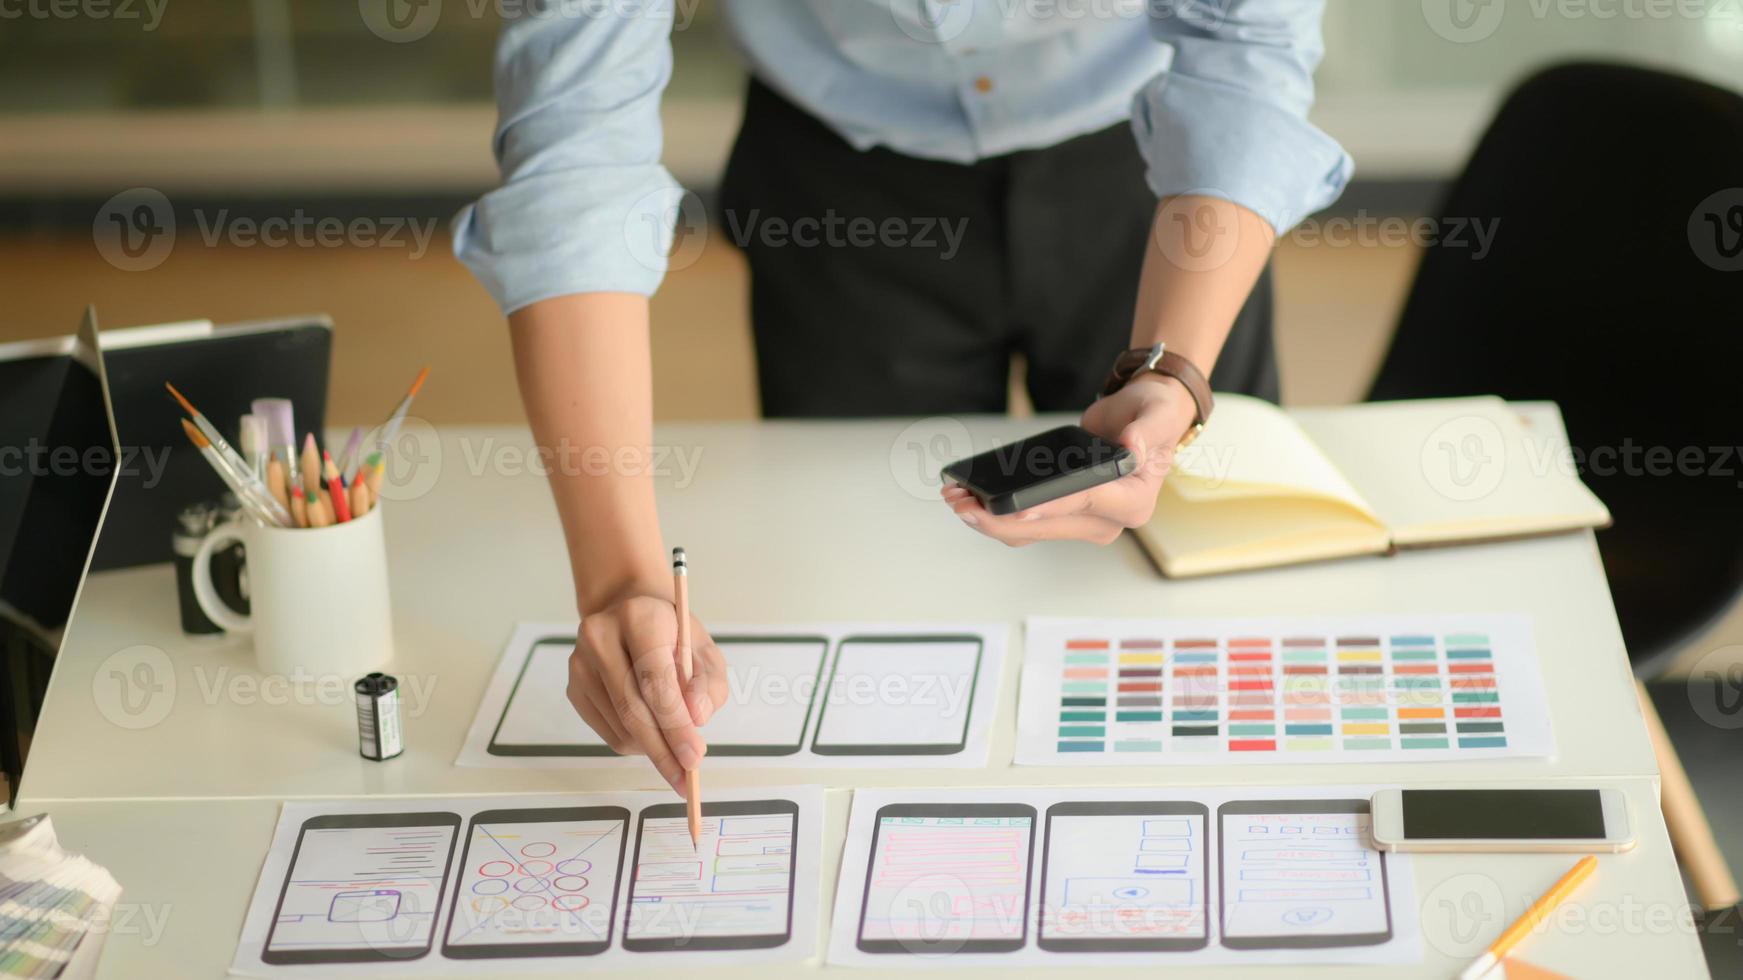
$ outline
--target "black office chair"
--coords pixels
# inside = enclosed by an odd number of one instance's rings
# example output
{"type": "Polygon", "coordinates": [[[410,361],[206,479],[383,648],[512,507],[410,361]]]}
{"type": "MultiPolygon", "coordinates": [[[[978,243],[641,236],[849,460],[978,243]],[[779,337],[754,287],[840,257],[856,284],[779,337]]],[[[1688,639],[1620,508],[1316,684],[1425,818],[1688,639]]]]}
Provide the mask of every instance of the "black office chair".
{"type": "Polygon", "coordinates": [[[1652,677],[1689,640],[1726,611],[1743,588],[1743,465],[1713,448],[1743,446],[1743,97],[1694,80],[1632,67],[1577,63],[1544,71],[1525,82],[1508,98],[1444,203],[1444,219],[1500,221],[1488,254],[1478,254],[1471,237],[1427,249],[1389,352],[1369,397],[1379,399],[1494,393],[1510,399],[1549,399],[1559,403],[1586,482],[1610,508],[1616,524],[1598,536],[1622,628],[1637,674],[1652,677]],[[1702,475],[1663,474],[1663,452],[1647,456],[1657,446],[1686,456],[1702,475]]]}
{"type": "MultiPolygon", "coordinates": [[[[1597,538],[1636,676],[1654,677],[1694,638],[1728,610],[1743,590],[1743,462],[1724,451],[1743,442],[1743,97],[1685,77],[1618,65],[1575,64],[1549,69],[1527,80],[1508,98],[1443,204],[1443,230],[1455,220],[1500,221],[1488,253],[1480,253],[1469,235],[1428,248],[1370,398],[1375,400],[1487,393],[1559,402],[1585,483],[1608,505],[1616,523],[1597,538]]],[[[1667,741],[1655,745],[1664,775],[1664,804],[1675,844],[1709,908],[1735,903],[1736,889],[1693,795],[1673,793],[1683,768],[1667,741]]],[[[1657,711],[1642,697],[1650,726],[1657,727],[1657,711]]]]}

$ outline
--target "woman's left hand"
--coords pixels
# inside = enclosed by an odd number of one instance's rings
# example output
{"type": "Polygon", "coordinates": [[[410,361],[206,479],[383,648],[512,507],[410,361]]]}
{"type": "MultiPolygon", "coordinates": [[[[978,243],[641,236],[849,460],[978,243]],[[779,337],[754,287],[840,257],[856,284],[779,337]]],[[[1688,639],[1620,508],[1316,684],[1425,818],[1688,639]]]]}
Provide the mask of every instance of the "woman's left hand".
{"type": "Polygon", "coordinates": [[[1188,392],[1177,380],[1153,373],[1141,374],[1120,390],[1095,402],[1083,415],[1081,425],[1093,433],[1130,449],[1136,460],[1136,469],[1123,478],[1009,515],[993,516],[965,488],[947,484],[941,491],[945,500],[965,524],[1014,548],[1049,540],[1082,540],[1104,545],[1116,540],[1123,530],[1143,525],[1152,515],[1163,480],[1171,468],[1176,447],[1196,417],[1196,406],[1188,392]]]}

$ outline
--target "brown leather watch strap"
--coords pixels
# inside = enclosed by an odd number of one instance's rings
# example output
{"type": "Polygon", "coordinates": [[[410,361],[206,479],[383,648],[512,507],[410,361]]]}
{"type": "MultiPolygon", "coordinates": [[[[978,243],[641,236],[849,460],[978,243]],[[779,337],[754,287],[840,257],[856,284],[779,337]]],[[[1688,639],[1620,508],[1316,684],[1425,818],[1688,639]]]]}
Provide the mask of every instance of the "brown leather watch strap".
{"type": "Polygon", "coordinates": [[[1106,397],[1121,389],[1139,374],[1150,371],[1173,378],[1181,383],[1195,403],[1196,411],[1195,428],[1182,443],[1189,442],[1208,420],[1214,407],[1214,401],[1209,383],[1203,373],[1188,359],[1165,349],[1165,345],[1159,344],[1149,348],[1135,348],[1122,353],[1117,359],[1103,387],[1102,396],[1106,397]]]}

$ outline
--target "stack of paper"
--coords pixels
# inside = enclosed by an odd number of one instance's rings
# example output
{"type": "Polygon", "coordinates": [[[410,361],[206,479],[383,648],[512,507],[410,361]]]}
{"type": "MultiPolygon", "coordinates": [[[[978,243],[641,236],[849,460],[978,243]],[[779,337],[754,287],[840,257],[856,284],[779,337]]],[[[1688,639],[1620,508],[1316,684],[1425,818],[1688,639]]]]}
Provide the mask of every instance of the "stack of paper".
{"type": "Polygon", "coordinates": [[[60,849],[48,816],[42,815],[0,826],[0,976],[23,978],[71,977],[93,968],[102,937],[96,930],[107,921],[122,889],[104,868],[80,856],[60,849]]]}

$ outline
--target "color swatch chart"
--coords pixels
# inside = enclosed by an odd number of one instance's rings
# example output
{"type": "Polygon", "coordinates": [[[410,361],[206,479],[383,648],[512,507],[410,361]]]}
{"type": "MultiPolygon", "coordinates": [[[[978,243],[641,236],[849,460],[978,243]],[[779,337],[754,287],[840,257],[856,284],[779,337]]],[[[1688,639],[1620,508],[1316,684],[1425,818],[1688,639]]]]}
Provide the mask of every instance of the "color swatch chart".
{"type": "Polygon", "coordinates": [[[1352,757],[1418,759],[1551,755],[1553,740],[1528,618],[1491,616],[1213,621],[1033,619],[1029,622],[1020,704],[1018,764],[1058,765],[1250,760],[1349,761],[1352,757]]]}

